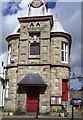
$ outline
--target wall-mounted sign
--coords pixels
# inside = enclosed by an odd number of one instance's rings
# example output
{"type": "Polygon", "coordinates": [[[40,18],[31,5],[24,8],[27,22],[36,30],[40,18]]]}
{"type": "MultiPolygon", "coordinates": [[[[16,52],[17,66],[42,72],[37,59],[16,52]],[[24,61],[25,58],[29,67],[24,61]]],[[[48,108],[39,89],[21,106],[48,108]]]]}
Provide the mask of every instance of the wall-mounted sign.
{"type": "Polygon", "coordinates": [[[62,103],[62,101],[61,96],[51,96],[50,101],[50,105],[52,106],[57,105],[61,105],[62,103]]]}

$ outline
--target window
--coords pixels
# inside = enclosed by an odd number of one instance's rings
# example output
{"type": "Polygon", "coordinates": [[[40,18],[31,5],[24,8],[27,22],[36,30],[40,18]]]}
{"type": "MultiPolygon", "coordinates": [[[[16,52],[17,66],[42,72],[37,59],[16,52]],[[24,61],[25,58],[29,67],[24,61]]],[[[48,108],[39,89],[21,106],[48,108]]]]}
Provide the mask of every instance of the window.
{"type": "Polygon", "coordinates": [[[8,48],[8,64],[10,64],[11,54],[11,45],[9,45],[8,48]]]}
{"type": "Polygon", "coordinates": [[[31,43],[30,48],[30,55],[39,55],[40,53],[40,43],[31,43]]]}
{"type": "Polygon", "coordinates": [[[29,36],[34,37],[35,36],[40,37],[40,32],[29,32],[29,36]]]}
{"type": "Polygon", "coordinates": [[[64,42],[62,42],[61,45],[61,58],[62,62],[63,62],[67,63],[68,61],[68,44],[64,42]]]}
{"type": "Polygon", "coordinates": [[[51,96],[50,100],[50,104],[51,106],[60,105],[62,104],[62,100],[61,96],[51,96]]]}
{"type": "Polygon", "coordinates": [[[9,91],[9,80],[7,78],[6,83],[6,87],[5,96],[8,97],[9,91]]]}

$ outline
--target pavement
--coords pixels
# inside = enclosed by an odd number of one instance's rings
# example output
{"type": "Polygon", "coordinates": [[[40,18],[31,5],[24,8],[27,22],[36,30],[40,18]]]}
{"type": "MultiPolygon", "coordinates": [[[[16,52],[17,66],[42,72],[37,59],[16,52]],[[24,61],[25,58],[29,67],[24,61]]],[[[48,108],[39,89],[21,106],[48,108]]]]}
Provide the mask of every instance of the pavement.
{"type": "Polygon", "coordinates": [[[43,120],[47,120],[45,119],[50,120],[83,120],[80,118],[72,118],[74,119],[65,117],[64,118],[62,117],[58,117],[54,118],[56,117],[46,116],[38,116],[38,118],[37,118],[34,116],[21,116],[23,115],[17,116],[18,115],[14,116],[16,115],[12,116],[3,116],[1,120],[34,120],[32,119],[39,120],[37,119],[43,120]]]}

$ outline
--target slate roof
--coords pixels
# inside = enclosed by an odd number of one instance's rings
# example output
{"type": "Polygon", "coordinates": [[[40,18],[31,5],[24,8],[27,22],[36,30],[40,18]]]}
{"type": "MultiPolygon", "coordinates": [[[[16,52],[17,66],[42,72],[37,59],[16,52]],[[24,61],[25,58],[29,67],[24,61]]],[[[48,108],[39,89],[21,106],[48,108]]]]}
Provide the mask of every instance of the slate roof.
{"type": "Polygon", "coordinates": [[[38,86],[42,85],[46,85],[39,74],[40,73],[30,73],[26,75],[18,84],[19,86],[24,85],[26,86],[31,85],[40,85],[38,86]]]}
{"type": "Polygon", "coordinates": [[[51,32],[61,32],[66,33],[62,26],[60,22],[56,19],[54,22],[53,28],[52,28],[51,32]]]}

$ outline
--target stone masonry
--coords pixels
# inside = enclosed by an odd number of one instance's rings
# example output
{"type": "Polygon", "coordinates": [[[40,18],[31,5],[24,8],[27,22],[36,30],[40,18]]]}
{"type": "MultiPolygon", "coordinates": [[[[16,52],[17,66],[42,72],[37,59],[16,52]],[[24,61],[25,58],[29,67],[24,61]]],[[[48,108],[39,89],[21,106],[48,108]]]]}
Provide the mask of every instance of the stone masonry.
{"type": "Polygon", "coordinates": [[[35,21],[33,16],[30,21],[27,17],[22,19],[20,18],[18,19],[20,23],[19,33],[18,34],[10,35],[6,38],[9,47],[11,44],[11,51],[10,64],[7,65],[7,76],[6,76],[9,82],[9,84],[8,97],[5,97],[5,108],[9,108],[14,110],[14,111],[18,108],[19,96],[21,101],[20,102],[21,107],[25,112],[26,110],[26,99],[27,95],[26,90],[25,88],[21,88],[22,93],[19,94],[18,92],[18,88],[17,84],[29,73],[39,73],[43,80],[47,86],[46,90],[44,94],[40,94],[39,99],[39,112],[42,113],[49,112],[51,107],[50,104],[50,97],[53,96],[62,96],[62,79],[68,79],[69,81],[70,71],[70,62],[69,58],[70,52],[70,46],[71,42],[70,41],[70,37],[68,34],[64,35],[65,34],[61,33],[58,35],[53,35],[52,36],[51,31],[53,24],[53,20],[52,16],[44,16],[44,20],[38,17],[37,17],[35,21]],[[68,63],[65,63],[67,64],[61,62],[61,42],[64,42],[68,44],[68,63]],[[30,44],[35,42],[40,44],[40,54],[38,55],[31,55],[30,52],[30,44]],[[34,33],[38,33],[40,35],[38,36],[34,35],[34,33]],[[29,35],[33,32],[33,36],[29,35]]]}

